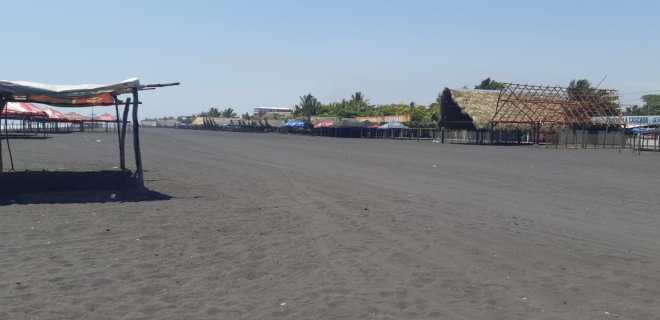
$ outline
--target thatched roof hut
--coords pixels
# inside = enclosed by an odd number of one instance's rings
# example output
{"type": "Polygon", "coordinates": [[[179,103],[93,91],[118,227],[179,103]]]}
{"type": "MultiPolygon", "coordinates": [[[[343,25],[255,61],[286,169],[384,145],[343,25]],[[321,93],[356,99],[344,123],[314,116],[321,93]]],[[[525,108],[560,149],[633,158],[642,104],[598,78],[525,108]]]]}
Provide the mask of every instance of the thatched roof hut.
{"type": "Polygon", "coordinates": [[[212,127],[221,126],[236,125],[240,125],[242,120],[241,118],[234,118],[212,117],[201,117],[197,116],[193,121],[190,126],[197,127],[212,127]]]}
{"type": "Polygon", "coordinates": [[[483,90],[471,90],[467,89],[459,90],[445,88],[441,97],[441,110],[445,128],[475,130],[489,127],[490,122],[493,118],[496,112],[499,94],[499,91],[483,90]]]}

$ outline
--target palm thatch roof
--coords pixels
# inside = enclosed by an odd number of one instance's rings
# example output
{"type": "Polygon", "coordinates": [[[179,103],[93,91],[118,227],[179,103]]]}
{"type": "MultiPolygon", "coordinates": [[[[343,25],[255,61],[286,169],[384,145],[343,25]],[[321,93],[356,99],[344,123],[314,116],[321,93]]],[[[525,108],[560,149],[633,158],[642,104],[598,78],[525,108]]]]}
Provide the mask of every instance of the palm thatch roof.
{"type": "Polygon", "coordinates": [[[464,129],[473,130],[488,127],[496,112],[499,94],[499,91],[483,90],[471,90],[467,89],[459,90],[446,88],[442,94],[441,101],[442,115],[445,127],[456,129],[464,129]]]}
{"type": "Polygon", "coordinates": [[[212,117],[201,117],[197,116],[193,121],[190,126],[197,127],[213,127],[217,126],[238,125],[242,122],[242,118],[234,118],[212,117]]]}

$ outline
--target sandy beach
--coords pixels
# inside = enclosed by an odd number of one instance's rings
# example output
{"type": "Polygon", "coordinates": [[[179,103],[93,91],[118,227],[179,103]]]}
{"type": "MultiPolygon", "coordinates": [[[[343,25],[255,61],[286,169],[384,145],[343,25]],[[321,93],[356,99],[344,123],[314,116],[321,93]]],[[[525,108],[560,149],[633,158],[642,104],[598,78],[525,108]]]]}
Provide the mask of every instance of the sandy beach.
{"type": "MultiPolygon", "coordinates": [[[[530,147],[442,145],[430,142],[328,138],[304,136],[161,129],[142,130],[146,187],[172,199],[155,201],[10,204],[0,205],[0,319],[503,319],[660,319],[660,204],[658,154],[637,154],[612,150],[560,150],[530,147]]],[[[116,136],[111,133],[73,133],[42,140],[13,140],[17,170],[111,169],[118,165],[116,136]]]]}

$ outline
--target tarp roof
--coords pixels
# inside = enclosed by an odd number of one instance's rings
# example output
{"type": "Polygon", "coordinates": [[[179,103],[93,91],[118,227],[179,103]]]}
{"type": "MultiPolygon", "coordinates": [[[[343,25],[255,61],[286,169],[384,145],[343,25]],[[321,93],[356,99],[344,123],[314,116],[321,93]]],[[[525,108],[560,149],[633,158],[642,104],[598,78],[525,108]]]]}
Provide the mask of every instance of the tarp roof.
{"type": "Polygon", "coordinates": [[[0,95],[7,97],[9,101],[22,102],[30,102],[69,107],[80,107],[93,106],[114,105],[115,101],[114,96],[131,92],[135,88],[140,88],[140,81],[136,78],[132,78],[115,84],[99,85],[92,84],[74,85],[54,85],[23,81],[8,81],[0,80],[0,95]]]}
{"type": "Polygon", "coordinates": [[[55,120],[68,121],[69,119],[65,114],[57,110],[53,109],[49,107],[45,107],[41,109],[47,114],[49,120],[55,120]]]}
{"type": "Polygon", "coordinates": [[[40,117],[47,117],[47,113],[35,106],[29,103],[8,102],[5,109],[0,114],[3,117],[17,118],[40,117]]]}
{"type": "Polygon", "coordinates": [[[93,117],[93,121],[112,122],[116,122],[117,120],[117,118],[111,114],[109,113],[105,113],[98,116],[93,117]]]}
{"type": "Polygon", "coordinates": [[[345,118],[336,122],[334,126],[338,128],[358,128],[363,126],[363,123],[352,118],[345,118]]]}
{"type": "Polygon", "coordinates": [[[291,119],[286,121],[283,126],[285,127],[296,128],[305,128],[306,126],[304,120],[296,119],[291,119]]]}
{"type": "Polygon", "coordinates": [[[379,127],[381,129],[402,129],[409,128],[400,122],[396,121],[391,121],[379,127]]]}
{"type": "Polygon", "coordinates": [[[71,121],[89,121],[90,119],[90,118],[80,114],[74,112],[70,112],[65,114],[67,118],[71,121]]]}
{"type": "Polygon", "coordinates": [[[335,121],[331,119],[325,119],[321,121],[315,124],[314,123],[314,128],[324,128],[333,127],[335,123],[335,121]]]}

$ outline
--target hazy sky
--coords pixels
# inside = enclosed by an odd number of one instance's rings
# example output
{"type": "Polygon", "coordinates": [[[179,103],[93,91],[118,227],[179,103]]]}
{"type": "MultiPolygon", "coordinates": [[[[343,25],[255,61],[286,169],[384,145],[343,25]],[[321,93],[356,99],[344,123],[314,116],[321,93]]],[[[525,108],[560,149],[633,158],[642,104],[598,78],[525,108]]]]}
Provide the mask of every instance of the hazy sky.
{"type": "Polygon", "coordinates": [[[182,81],[182,86],[145,93],[142,116],[156,116],[193,114],[213,106],[234,108],[243,113],[257,106],[293,106],[300,96],[310,92],[324,102],[339,100],[358,90],[363,91],[372,103],[415,102],[422,105],[432,102],[443,87],[472,86],[488,76],[501,81],[565,85],[573,78],[587,78],[596,84],[607,74],[603,87],[620,89],[624,102],[635,102],[642,93],[660,90],[660,1],[393,1],[89,1],[11,1],[3,2],[1,37],[3,49],[0,79],[70,84],[115,82],[134,76],[145,82],[182,81]]]}

